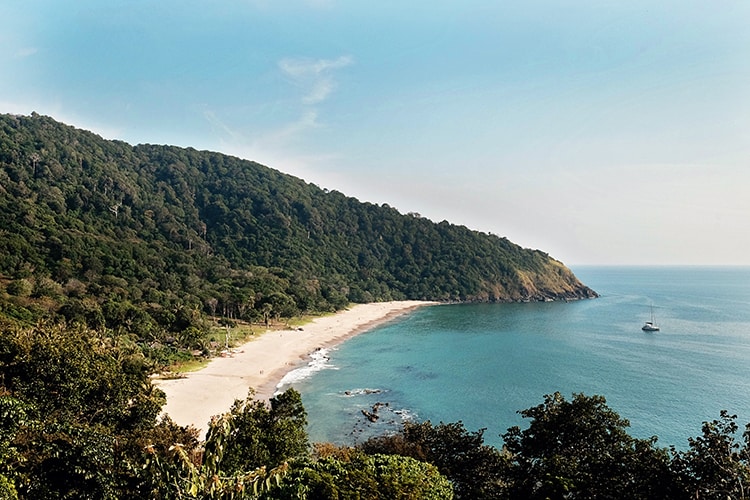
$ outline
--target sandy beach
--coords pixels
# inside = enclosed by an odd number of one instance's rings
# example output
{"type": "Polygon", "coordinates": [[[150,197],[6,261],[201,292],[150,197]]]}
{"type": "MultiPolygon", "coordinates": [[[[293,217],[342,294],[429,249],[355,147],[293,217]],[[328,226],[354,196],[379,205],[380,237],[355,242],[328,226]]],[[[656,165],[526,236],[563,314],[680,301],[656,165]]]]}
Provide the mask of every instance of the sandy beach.
{"type": "Polygon", "coordinates": [[[185,378],[155,381],[168,397],[163,412],[179,425],[194,425],[204,437],[211,416],[228,412],[235,399],[245,399],[250,387],[256,390],[256,399],[267,399],[272,396],[277,385],[286,373],[307,362],[310,354],[319,348],[333,347],[354,335],[361,333],[421,306],[432,304],[431,302],[411,301],[394,301],[381,303],[359,304],[337,314],[318,318],[303,326],[301,330],[289,330],[269,331],[234,349],[230,356],[213,359],[205,368],[188,374],[185,378]]]}

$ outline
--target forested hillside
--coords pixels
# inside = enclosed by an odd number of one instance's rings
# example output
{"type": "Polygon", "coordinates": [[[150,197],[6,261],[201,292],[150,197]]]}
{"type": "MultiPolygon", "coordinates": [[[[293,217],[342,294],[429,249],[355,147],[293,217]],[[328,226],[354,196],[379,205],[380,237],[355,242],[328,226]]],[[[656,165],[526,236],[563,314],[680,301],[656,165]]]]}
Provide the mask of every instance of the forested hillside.
{"type": "Polygon", "coordinates": [[[91,327],[125,325],[141,334],[158,327],[183,332],[200,314],[254,320],[339,309],[348,303],[397,299],[426,299],[444,301],[492,301],[570,299],[596,296],[564,266],[541,251],[522,248],[505,239],[444,222],[436,223],[413,214],[407,216],[388,206],[360,202],[341,193],[326,190],[258,164],[217,153],[166,146],[140,145],[135,147],[65,125],[35,113],[31,116],[0,115],[0,274],[6,289],[2,306],[5,316],[28,322],[53,314],[91,327]]]}

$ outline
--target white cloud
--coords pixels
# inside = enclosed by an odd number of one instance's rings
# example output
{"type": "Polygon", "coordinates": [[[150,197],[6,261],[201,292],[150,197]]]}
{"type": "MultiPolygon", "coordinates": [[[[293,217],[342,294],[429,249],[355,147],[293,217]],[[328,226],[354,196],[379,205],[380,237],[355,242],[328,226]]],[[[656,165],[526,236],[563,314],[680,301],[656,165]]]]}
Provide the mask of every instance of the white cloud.
{"type": "MultiPolygon", "coordinates": [[[[336,70],[349,66],[354,61],[348,56],[342,56],[335,59],[322,59],[286,58],[278,62],[278,66],[284,75],[291,79],[295,85],[303,89],[298,118],[275,129],[254,138],[248,150],[262,151],[267,154],[272,151],[277,151],[276,156],[287,156],[295,147],[295,142],[311,130],[321,127],[319,119],[320,114],[317,105],[329,98],[336,87],[336,83],[331,73],[336,70]]],[[[209,117],[215,121],[217,117],[209,117]]],[[[322,156],[328,157],[328,153],[322,156]]]]}
{"type": "MultiPolygon", "coordinates": [[[[241,126],[227,122],[210,109],[204,109],[203,116],[222,137],[220,149],[225,152],[266,164],[304,178],[310,178],[315,169],[324,169],[324,165],[341,156],[335,152],[318,152],[300,151],[300,145],[304,143],[311,131],[322,127],[319,105],[330,98],[337,86],[333,73],[352,64],[354,60],[346,55],[333,59],[286,58],[278,61],[278,68],[285,77],[298,88],[302,90],[302,96],[297,100],[286,100],[276,104],[284,107],[288,116],[296,117],[272,127],[264,127],[263,131],[250,133],[241,126]]],[[[329,180],[324,177],[316,179],[319,182],[329,180]]]]}
{"type": "Polygon", "coordinates": [[[226,124],[217,116],[215,112],[209,109],[205,109],[203,112],[204,118],[210,123],[212,127],[221,131],[227,136],[231,138],[234,141],[238,141],[242,140],[242,136],[236,131],[231,127],[226,124]]]}
{"type": "Polygon", "coordinates": [[[312,109],[304,112],[297,121],[288,124],[284,127],[269,134],[261,138],[263,143],[276,145],[283,147],[287,141],[308,130],[315,128],[319,126],[318,119],[318,112],[312,109]]]}
{"type": "Polygon", "coordinates": [[[342,56],[336,59],[332,60],[319,59],[319,60],[286,58],[279,62],[279,67],[287,74],[294,77],[301,77],[309,75],[319,75],[329,70],[342,68],[352,64],[353,60],[348,56],[342,56]]]}
{"type": "Polygon", "coordinates": [[[308,93],[303,99],[303,102],[310,105],[322,102],[328,97],[335,88],[335,82],[329,79],[324,79],[316,82],[308,93]]]}
{"type": "Polygon", "coordinates": [[[268,161],[269,158],[274,159],[295,157],[294,164],[299,164],[301,155],[294,153],[294,144],[296,139],[304,135],[307,131],[319,127],[317,110],[313,109],[307,109],[302,112],[298,119],[262,133],[255,133],[251,134],[223,121],[211,110],[203,110],[203,116],[215,130],[219,131],[221,136],[219,149],[226,153],[234,154],[247,159],[258,161],[268,161]]]}
{"type": "Polygon", "coordinates": [[[332,71],[343,68],[352,64],[354,60],[348,56],[342,56],[334,60],[318,59],[320,60],[287,58],[279,61],[278,66],[284,74],[292,79],[294,83],[305,90],[302,102],[308,105],[314,105],[326,100],[337,86],[331,74],[332,71]]]}

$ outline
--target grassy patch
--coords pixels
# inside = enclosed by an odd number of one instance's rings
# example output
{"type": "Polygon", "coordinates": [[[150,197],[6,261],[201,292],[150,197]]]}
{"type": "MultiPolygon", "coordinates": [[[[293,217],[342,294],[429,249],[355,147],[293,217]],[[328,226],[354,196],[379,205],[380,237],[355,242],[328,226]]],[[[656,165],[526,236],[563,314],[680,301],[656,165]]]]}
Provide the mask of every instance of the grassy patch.
{"type": "Polygon", "coordinates": [[[197,371],[203,368],[208,364],[210,360],[205,358],[195,358],[195,359],[187,361],[180,362],[172,366],[171,367],[171,371],[177,374],[181,374],[193,372],[197,371]]]}

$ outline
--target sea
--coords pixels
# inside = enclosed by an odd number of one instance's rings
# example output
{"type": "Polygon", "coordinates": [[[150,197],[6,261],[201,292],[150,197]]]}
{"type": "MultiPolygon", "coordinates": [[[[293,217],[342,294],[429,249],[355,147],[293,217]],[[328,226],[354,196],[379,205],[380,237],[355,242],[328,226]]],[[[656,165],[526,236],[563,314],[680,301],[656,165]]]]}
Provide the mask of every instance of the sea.
{"type": "Polygon", "coordinates": [[[576,301],[490,304],[450,304],[423,307],[351,339],[334,349],[318,351],[308,365],[287,375],[281,388],[292,386],[300,392],[308,415],[310,441],[352,445],[374,436],[397,431],[405,421],[461,422],[470,433],[483,428],[485,444],[502,447],[502,435],[512,426],[528,427],[528,422],[517,412],[543,403],[545,395],[559,392],[569,400],[577,393],[605,396],[608,406],[630,422],[629,435],[640,438],[658,437],[657,446],[688,449],[688,438],[700,436],[702,422],[717,419],[722,408],[736,415],[741,432],[750,420],[750,267],[580,267],[572,268],[578,278],[600,294],[599,298],[576,301]],[[641,328],[653,315],[659,332],[644,332],[641,328]]]}

